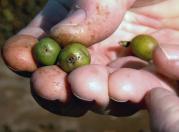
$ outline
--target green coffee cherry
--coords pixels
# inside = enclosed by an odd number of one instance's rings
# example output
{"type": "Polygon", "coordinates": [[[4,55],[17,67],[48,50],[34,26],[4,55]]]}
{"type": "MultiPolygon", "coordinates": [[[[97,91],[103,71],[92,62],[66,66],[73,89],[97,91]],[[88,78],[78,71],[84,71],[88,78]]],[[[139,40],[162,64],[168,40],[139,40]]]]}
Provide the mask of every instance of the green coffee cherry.
{"type": "Polygon", "coordinates": [[[153,51],[158,44],[157,40],[153,37],[149,35],[143,34],[139,35],[138,35],[135,37],[129,42],[125,41],[121,41],[122,45],[126,46],[126,47],[130,46],[132,51],[134,55],[144,60],[149,61],[152,59],[152,55],[153,51]]]}
{"type": "Polygon", "coordinates": [[[48,38],[45,38],[41,40],[37,43],[33,49],[33,54],[35,59],[39,64],[47,66],[49,65],[53,65],[55,64],[58,57],[59,53],[61,49],[59,45],[56,41],[52,39],[47,37],[48,38]]]}
{"type": "Polygon", "coordinates": [[[63,49],[62,50],[59,55],[58,59],[58,63],[57,63],[65,72],[69,72],[68,73],[81,66],[90,64],[90,62],[91,58],[87,48],[81,44],[79,43],[72,43],[68,45],[63,49]]]}

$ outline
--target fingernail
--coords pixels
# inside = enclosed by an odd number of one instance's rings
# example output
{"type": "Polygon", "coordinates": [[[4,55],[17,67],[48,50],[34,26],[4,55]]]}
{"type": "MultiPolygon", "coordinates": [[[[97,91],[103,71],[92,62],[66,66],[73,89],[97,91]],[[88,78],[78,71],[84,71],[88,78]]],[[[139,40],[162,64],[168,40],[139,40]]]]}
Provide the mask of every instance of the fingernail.
{"type": "Polygon", "coordinates": [[[60,25],[64,25],[67,26],[65,25],[69,26],[68,25],[70,26],[74,26],[79,24],[83,22],[86,18],[86,13],[83,9],[79,9],[77,10],[72,13],[70,13],[70,15],[64,20],[60,23],[60,25]]]}
{"type": "Polygon", "coordinates": [[[128,102],[128,100],[124,100],[116,99],[111,97],[111,101],[112,100],[116,102],[123,103],[128,102]]]}
{"type": "Polygon", "coordinates": [[[179,45],[175,45],[171,44],[172,45],[159,45],[159,47],[164,55],[166,56],[168,60],[179,60],[179,45]]]}
{"type": "Polygon", "coordinates": [[[73,95],[79,99],[90,102],[94,101],[90,99],[83,98],[77,94],[73,91],[72,90],[73,95]]]}

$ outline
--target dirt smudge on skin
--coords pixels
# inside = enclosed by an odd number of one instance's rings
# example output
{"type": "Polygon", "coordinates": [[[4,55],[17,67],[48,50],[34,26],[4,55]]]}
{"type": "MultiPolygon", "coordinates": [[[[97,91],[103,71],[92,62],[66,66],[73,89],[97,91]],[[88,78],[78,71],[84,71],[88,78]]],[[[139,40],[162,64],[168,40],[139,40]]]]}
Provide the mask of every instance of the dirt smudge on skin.
{"type": "Polygon", "coordinates": [[[106,17],[110,15],[110,11],[109,11],[107,6],[101,5],[100,7],[100,4],[97,4],[96,9],[97,14],[99,15],[106,16],[106,17]]]}

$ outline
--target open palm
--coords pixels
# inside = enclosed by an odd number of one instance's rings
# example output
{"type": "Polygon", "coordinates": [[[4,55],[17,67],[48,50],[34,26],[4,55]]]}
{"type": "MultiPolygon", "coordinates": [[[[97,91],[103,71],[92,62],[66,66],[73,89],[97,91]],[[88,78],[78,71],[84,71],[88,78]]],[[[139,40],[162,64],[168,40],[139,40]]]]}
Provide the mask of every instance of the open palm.
{"type": "MultiPolygon", "coordinates": [[[[97,34],[105,34],[105,32],[109,37],[88,47],[92,58],[92,61],[90,65],[79,68],[75,70],[68,75],[56,66],[52,66],[40,68],[33,74],[31,81],[32,89],[32,93],[34,97],[40,105],[52,112],[59,114],[71,116],[78,116],[83,114],[90,109],[96,112],[103,113],[103,114],[122,115],[130,114],[136,111],[142,107],[143,99],[145,95],[151,88],[162,87],[172,91],[177,87],[177,82],[169,78],[176,71],[171,71],[171,69],[166,69],[167,71],[162,75],[155,71],[159,69],[167,67],[169,63],[165,63],[167,58],[170,54],[167,57],[162,55],[160,47],[168,48],[169,52],[174,51],[174,54],[178,48],[179,35],[177,22],[179,17],[177,15],[179,11],[175,6],[178,4],[177,0],[157,1],[153,1],[151,2],[138,0],[128,11],[121,15],[121,21],[118,26],[108,26],[112,28],[113,34],[109,36],[109,35],[108,30],[95,30],[97,34]],[[154,61],[158,61],[160,57],[164,60],[156,63],[157,67],[131,55],[130,50],[120,46],[119,42],[122,40],[130,40],[135,36],[139,34],[145,34],[143,33],[152,35],[159,41],[160,45],[154,56],[154,61]],[[170,12],[167,9],[174,6],[174,11],[170,12]],[[45,85],[44,81],[48,81],[48,85],[45,85]],[[57,79],[60,84],[54,83],[57,79]],[[60,74],[52,74],[55,71],[60,74]]],[[[45,35],[44,31],[48,32],[52,26],[56,25],[52,30],[52,34],[57,37],[59,27],[61,32],[73,32],[73,30],[69,28],[63,29],[62,25],[68,21],[74,21],[78,22],[83,16],[75,17],[75,14],[70,15],[66,20],[61,22],[60,24],[56,24],[63,18],[67,12],[65,10],[54,13],[58,8],[57,5],[52,11],[52,7],[47,5],[45,10],[49,11],[46,19],[51,17],[50,22],[43,24],[45,26],[39,28],[39,21],[40,19],[39,14],[31,23],[28,27],[22,30],[19,34],[26,34],[38,37],[45,35]],[[54,16],[59,14],[61,17],[54,16]],[[50,8],[52,13],[49,13],[50,8]]],[[[89,42],[85,35],[81,39],[82,42],[89,42]]],[[[101,35],[94,35],[94,39],[98,40],[97,36],[101,39],[101,35]]],[[[174,66],[174,70],[177,70],[175,62],[169,65],[174,66]]],[[[131,5],[131,2],[125,3],[125,2],[121,4],[131,5]]],[[[177,57],[173,54],[171,57],[175,56],[175,60],[177,57]]],[[[175,79],[178,75],[174,75],[175,79]]],[[[40,24],[42,25],[42,20],[40,24]]]]}

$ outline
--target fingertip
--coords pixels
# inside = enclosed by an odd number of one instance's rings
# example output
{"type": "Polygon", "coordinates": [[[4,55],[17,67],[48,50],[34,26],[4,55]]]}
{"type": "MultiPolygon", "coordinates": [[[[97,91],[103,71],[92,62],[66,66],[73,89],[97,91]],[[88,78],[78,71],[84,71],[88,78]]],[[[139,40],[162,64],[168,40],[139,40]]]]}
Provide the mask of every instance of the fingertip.
{"type": "Polygon", "coordinates": [[[39,96],[48,100],[58,100],[62,103],[66,103],[70,99],[71,93],[69,85],[67,82],[66,76],[67,76],[65,72],[61,70],[58,66],[54,65],[53,66],[49,66],[38,68],[33,74],[31,78],[31,87],[39,96]]]}
{"type": "Polygon", "coordinates": [[[126,101],[130,101],[136,103],[137,103],[141,102],[146,91],[150,88],[147,84],[149,81],[151,84],[152,85],[156,85],[156,84],[155,80],[151,79],[147,76],[138,70],[130,68],[122,68],[117,70],[111,74],[110,73],[109,80],[109,95],[111,99],[116,101],[119,102],[126,101]],[[148,79],[148,81],[143,81],[141,84],[141,79],[148,79]]]}
{"type": "Polygon", "coordinates": [[[160,45],[154,50],[153,55],[153,61],[156,67],[157,71],[161,73],[161,74],[173,79],[177,80],[178,78],[179,80],[179,70],[178,66],[179,60],[179,56],[178,52],[179,50],[179,46],[177,45],[160,45]]]}
{"type": "Polygon", "coordinates": [[[87,65],[89,66],[84,66],[79,68],[75,70],[68,76],[68,80],[71,86],[72,91],[76,97],[86,101],[94,101],[97,105],[102,106],[102,107],[107,105],[109,101],[108,90],[108,73],[106,68],[102,66],[98,65],[87,65]]]}
{"type": "Polygon", "coordinates": [[[37,39],[31,36],[27,35],[16,35],[7,40],[7,41],[3,47],[2,50],[2,56],[5,62],[9,68],[16,72],[32,72],[36,70],[37,69],[37,65],[36,62],[35,62],[31,52],[33,47],[38,41],[37,39]]]}

